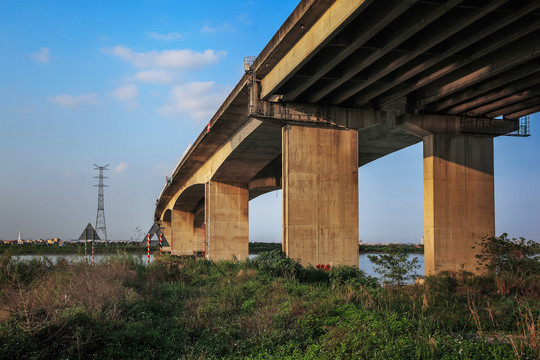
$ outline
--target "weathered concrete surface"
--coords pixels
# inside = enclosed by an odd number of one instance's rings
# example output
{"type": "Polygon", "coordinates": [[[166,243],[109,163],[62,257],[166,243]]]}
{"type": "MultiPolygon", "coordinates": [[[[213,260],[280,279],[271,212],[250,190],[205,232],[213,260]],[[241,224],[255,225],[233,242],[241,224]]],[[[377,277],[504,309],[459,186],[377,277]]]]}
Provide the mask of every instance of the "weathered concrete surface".
{"type": "Polygon", "coordinates": [[[192,255],[197,252],[202,251],[203,247],[203,238],[201,230],[194,227],[194,214],[190,212],[172,209],[172,228],[173,232],[171,244],[171,254],[176,255],[192,255]]]}
{"type": "Polygon", "coordinates": [[[249,226],[248,213],[249,191],[247,185],[212,181],[206,184],[205,197],[205,212],[207,244],[207,258],[214,260],[232,260],[235,258],[239,260],[243,260],[247,258],[249,254],[248,244],[249,242],[249,226]]]}
{"type": "Polygon", "coordinates": [[[458,271],[462,269],[473,272],[480,272],[475,255],[479,252],[479,247],[474,248],[483,236],[493,236],[495,231],[493,165],[493,137],[461,136],[433,134],[424,137],[424,217],[425,239],[425,275],[437,274],[442,270],[458,271]]]}
{"type": "Polygon", "coordinates": [[[357,131],[287,125],[283,129],[283,248],[289,257],[300,260],[303,265],[358,265],[358,156],[357,131]]]}
{"type": "Polygon", "coordinates": [[[172,215],[171,210],[169,210],[165,212],[163,221],[159,222],[160,227],[163,227],[162,232],[162,233],[167,240],[169,246],[165,246],[163,247],[163,251],[170,252],[171,250],[172,229],[171,225],[172,215]]]}
{"type": "Polygon", "coordinates": [[[265,98],[287,80],[291,74],[303,64],[307,62],[313,53],[331,39],[333,35],[347,24],[352,15],[362,6],[363,1],[337,0],[332,4],[303,36],[300,41],[296,42],[266,76],[265,75],[261,84],[261,98],[265,98]]]}

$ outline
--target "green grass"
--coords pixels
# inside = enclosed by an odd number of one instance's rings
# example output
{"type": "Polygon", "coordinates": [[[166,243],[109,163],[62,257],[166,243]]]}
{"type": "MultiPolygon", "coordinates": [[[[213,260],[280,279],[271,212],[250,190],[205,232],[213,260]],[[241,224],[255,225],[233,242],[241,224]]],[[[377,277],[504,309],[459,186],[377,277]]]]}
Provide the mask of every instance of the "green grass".
{"type": "Polygon", "coordinates": [[[161,256],[150,267],[131,257],[114,257],[108,262],[94,266],[63,262],[56,265],[37,261],[15,262],[5,255],[0,260],[0,358],[27,359],[110,358],[125,359],[418,359],[536,359],[539,355],[537,329],[539,325],[540,302],[535,286],[513,294],[498,294],[497,279],[492,277],[476,277],[466,274],[444,274],[426,279],[425,285],[380,288],[374,280],[351,268],[337,267],[328,272],[311,268],[299,268],[289,261],[282,261],[282,272],[267,261],[217,262],[161,256]],[[512,333],[513,344],[494,341],[476,334],[512,333]]]}

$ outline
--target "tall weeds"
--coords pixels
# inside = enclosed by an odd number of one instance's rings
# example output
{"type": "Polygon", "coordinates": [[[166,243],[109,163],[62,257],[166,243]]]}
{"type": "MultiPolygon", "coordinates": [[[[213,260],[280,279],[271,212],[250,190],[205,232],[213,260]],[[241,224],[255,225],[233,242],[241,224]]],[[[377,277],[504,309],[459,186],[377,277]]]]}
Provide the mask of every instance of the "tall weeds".
{"type": "Polygon", "coordinates": [[[45,262],[19,264],[3,258],[0,273],[0,358],[204,358],[313,359],[318,358],[428,359],[451,358],[456,354],[461,358],[505,359],[510,358],[533,359],[538,353],[538,299],[530,295],[508,296],[498,293],[495,278],[449,273],[427,278],[424,285],[380,287],[375,280],[350,267],[336,267],[328,271],[301,267],[287,260],[280,261],[279,266],[254,262],[216,262],[158,256],[153,264],[147,266],[128,257],[117,257],[93,267],[79,263],[62,263],[55,265],[45,262]],[[486,337],[498,333],[507,333],[508,344],[465,336],[480,330],[486,337]],[[274,268],[270,274],[265,272],[267,265],[274,268]]]}

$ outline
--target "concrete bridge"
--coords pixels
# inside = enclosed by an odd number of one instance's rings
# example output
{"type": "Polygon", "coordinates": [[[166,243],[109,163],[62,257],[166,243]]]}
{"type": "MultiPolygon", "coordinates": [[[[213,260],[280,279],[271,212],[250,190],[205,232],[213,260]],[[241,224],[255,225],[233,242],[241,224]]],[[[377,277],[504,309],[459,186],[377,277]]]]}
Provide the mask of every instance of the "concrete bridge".
{"type": "Polygon", "coordinates": [[[493,137],[514,132],[523,135],[528,129],[519,119],[540,110],[540,2],[536,0],[362,0],[302,0],[261,53],[246,65],[246,73],[181,160],[157,201],[155,218],[170,236],[172,254],[203,252],[212,260],[248,257],[248,201],[260,195],[278,189],[283,189],[283,249],[291,257],[300,259],[303,264],[358,265],[358,168],[388,154],[422,141],[424,149],[424,184],[425,272],[430,274],[445,270],[477,271],[474,244],[486,235],[494,235],[493,137]]]}

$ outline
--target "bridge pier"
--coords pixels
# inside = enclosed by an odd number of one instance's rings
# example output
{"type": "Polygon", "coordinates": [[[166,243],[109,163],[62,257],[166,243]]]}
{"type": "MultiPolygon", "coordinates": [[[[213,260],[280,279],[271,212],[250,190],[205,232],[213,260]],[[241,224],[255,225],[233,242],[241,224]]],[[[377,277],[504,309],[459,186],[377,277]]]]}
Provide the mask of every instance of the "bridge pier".
{"type": "Polygon", "coordinates": [[[167,239],[169,246],[164,246],[163,250],[166,251],[171,251],[171,239],[172,229],[171,225],[172,215],[171,211],[167,211],[166,214],[162,220],[158,222],[159,224],[163,229],[161,229],[163,235],[165,239],[167,239]]]}
{"type": "Polygon", "coordinates": [[[194,227],[194,221],[195,213],[173,209],[172,212],[172,238],[169,242],[172,255],[192,255],[197,252],[202,250],[203,246],[203,239],[202,230],[194,227]]]}
{"type": "Polygon", "coordinates": [[[425,245],[425,275],[435,274],[445,270],[457,271],[462,269],[477,273],[482,271],[478,268],[475,256],[479,251],[477,244],[484,235],[493,236],[495,232],[494,201],[493,136],[431,134],[423,138],[424,154],[424,211],[425,245]]]}
{"type": "Polygon", "coordinates": [[[358,254],[358,131],[293,125],[287,125],[282,129],[283,147],[283,249],[289,257],[300,260],[303,265],[351,265],[358,266],[359,261],[358,254]]]}
{"type": "Polygon", "coordinates": [[[207,247],[207,258],[214,260],[231,260],[235,258],[242,260],[248,257],[249,253],[248,245],[249,241],[249,221],[248,217],[249,203],[249,191],[247,185],[222,182],[212,181],[205,184],[205,215],[207,247]]]}

